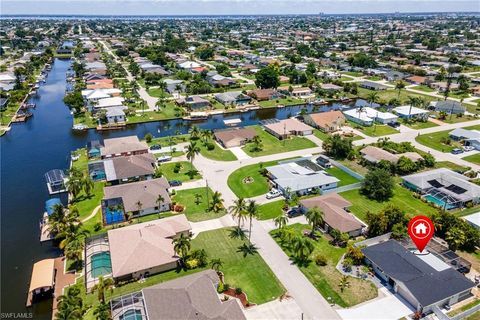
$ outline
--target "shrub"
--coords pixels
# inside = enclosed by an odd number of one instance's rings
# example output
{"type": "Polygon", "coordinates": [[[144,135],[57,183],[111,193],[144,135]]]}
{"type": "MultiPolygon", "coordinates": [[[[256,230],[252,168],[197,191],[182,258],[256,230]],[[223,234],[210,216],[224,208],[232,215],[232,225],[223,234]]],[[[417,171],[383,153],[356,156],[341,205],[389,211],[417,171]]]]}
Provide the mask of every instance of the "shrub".
{"type": "Polygon", "coordinates": [[[225,290],[224,284],[221,282],[220,282],[217,288],[217,292],[219,293],[223,293],[225,290]]]}
{"type": "Polygon", "coordinates": [[[97,222],[94,226],[94,231],[100,231],[102,228],[102,224],[99,222],[97,222]]]}
{"type": "Polygon", "coordinates": [[[209,142],[205,144],[207,145],[206,146],[207,150],[211,151],[215,149],[215,145],[213,143],[209,142]]]}
{"type": "Polygon", "coordinates": [[[343,261],[343,268],[346,272],[350,272],[352,269],[353,262],[352,261],[350,258],[345,258],[343,261]]]}
{"type": "Polygon", "coordinates": [[[199,262],[198,259],[194,258],[190,259],[189,259],[186,261],[186,265],[187,269],[194,269],[198,267],[199,266],[199,262]]]}
{"type": "Polygon", "coordinates": [[[144,136],[144,137],[147,143],[150,143],[151,142],[153,138],[152,134],[148,133],[144,136]]]}
{"type": "Polygon", "coordinates": [[[235,294],[238,295],[242,294],[242,292],[243,292],[241,288],[239,288],[239,287],[235,289],[235,294]]]}
{"type": "Polygon", "coordinates": [[[319,266],[323,266],[327,265],[327,259],[324,255],[320,254],[317,254],[314,259],[316,264],[319,266]]]}
{"type": "Polygon", "coordinates": [[[228,291],[230,289],[230,285],[228,283],[224,283],[223,285],[224,289],[224,291],[228,291]]]}

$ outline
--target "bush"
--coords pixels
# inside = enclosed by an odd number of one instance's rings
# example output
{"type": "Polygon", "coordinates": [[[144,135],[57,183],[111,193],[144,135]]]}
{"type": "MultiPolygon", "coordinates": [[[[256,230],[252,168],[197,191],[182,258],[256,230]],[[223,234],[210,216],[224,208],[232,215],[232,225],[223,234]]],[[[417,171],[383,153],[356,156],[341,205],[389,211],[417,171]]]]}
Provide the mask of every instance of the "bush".
{"type": "Polygon", "coordinates": [[[144,136],[144,137],[147,143],[150,143],[151,142],[153,138],[152,134],[148,133],[144,136]]]}
{"type": "Polygon", "coordinates": [[[179,173],[180,169],[181,169],[181,165],[180,163],[176,163],[173,170],[174,173],[179,173]]]}
{"type": "Polygon", "coordinates": [[[345,258],[343,261],[343,267],[344,271],[349,272],[352,270],[353,261],[349,258],[345,258]]]}
{"type": "Polygon", "coordinates": [[[217,288],[217,292],[219,293],[223,293],[225,290],[224,284],[221,282],[220,282],[217,288]]]}
{"type": "Polygon", "coordinates": [[[241,288],[239,288],[239,287],[235,289],[235,294],[238,295],[242,294],[242,292],[243,292],[241,288]]]}
{"type": "Polygon", "coordinates": [[[186,265],[187,269],[194,269],[198,267],[199,266],[199,262],[198,259],[192,258],[193,259],[189,259],[186,261],[186,265]]]}
{"type": "Polygon", "coordinates": [[[323,266],[327,265],[327,259],[324,255],[320,254],[317,254],[314,259],[316,264],[319,266],[323,266]]]}
{"type": "Polygon", "coordinates": [[[228,283],[224,283],[223,285],[224,289],[224,291],[228,291],[230,289],[230,285],[228,283]]]}
{"type": "Polygon", "coordinates": [[[215,145],[213,143],[209,142],[207,142],[206,145],[207,150],[211,151],[215,149],[215,145]]]}
{"type": "Polygon", "coordinates": [[[102,228],[102,224],[99,222],[97,222],[94,226],[94,231],[100,231],[102,228]]]}

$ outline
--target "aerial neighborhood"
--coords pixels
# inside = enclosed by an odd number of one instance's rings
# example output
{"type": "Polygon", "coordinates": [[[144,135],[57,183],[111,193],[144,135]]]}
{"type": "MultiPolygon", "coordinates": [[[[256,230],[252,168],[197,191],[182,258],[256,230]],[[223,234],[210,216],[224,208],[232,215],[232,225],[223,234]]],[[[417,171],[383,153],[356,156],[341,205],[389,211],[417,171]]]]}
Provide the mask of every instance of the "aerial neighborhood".
{"type": "Polygon", "coordinates": [[[468,319],[480,319],[480,26],[478,14],[393,14],[350,16],[334,15],[169,18],[5,19],[1,29],[0,98],[2,149],[2,179],[6,180],[1,215],[17,244],[5,244],[9,258],[1,272],[23,273],[5,281],[21,294],[5,297],[8,310],[29,310],[35,316],[57,319],[313,319],[468,319]],[[409,221],[418,215],[430,218],[435,232],[424,250],[419,250],[409,234],[409,221]]]}

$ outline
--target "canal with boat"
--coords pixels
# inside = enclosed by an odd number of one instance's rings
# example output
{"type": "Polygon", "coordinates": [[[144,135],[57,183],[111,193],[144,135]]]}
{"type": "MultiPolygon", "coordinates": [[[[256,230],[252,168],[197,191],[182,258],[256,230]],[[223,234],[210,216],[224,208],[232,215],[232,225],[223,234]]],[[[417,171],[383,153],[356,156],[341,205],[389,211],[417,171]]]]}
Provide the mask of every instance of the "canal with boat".
{"type": "MultiPolygon", "coordinates": [[[[217,129],[227,127],[223,120],[241,118],[241,126],[258,124],[262,120],[275,118],[284,119],[305,112],[315,112],[341,108],[341,104],[336,104],[318,107],[302,105],[279,108],[260,109],[236,114],[214,115],[203,121],[195,122],[177,119],[130,125],[121,130],[99,132],[92,130],[77,132],[72,130],[72,116],[68,108],[63,102],[64,93],[67,85],[66,76],[72,61],[56,59],[44,83],[38,90],[38,95],[31,98],[29,102],[37,104],[32,116],[26,123],[14,124],[10,131],[0,138],[1,168],[1,211],[0,215],[1,229],[1,299],[2,313],[34,312],[34,319],[51,319],[50,303],[46,302],[35,305],[33,310],[26,310],[25,304],[33,263],[42,259],[58,256],[62,254],[49,243],[39,244],[39,221],[44,211],[44,204],[49,198],[44,176],[46,172],[54,168],[67,169],[69,165],[71,152],[85,145],[91,140],[133,135],[143,138],[149,132],[155,137],[187,133],[193,124],[203,129],[217,129]]],[[[354,103],[365,103],[363,100],[354,103]]]]}

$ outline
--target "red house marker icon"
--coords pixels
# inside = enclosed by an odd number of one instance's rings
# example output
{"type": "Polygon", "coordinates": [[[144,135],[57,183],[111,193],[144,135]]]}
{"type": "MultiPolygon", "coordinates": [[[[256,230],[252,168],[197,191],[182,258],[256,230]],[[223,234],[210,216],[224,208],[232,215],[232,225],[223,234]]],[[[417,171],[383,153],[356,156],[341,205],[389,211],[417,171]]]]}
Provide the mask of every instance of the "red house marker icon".
{"type": "Polygon", "coordinates": [[[434,225],[432,221],[428,217],[424,216],[416,216],[409,221],[408,228],[408,232],[412,240],[415,244],[418,250],[422,252],[434,234],[434,225]]]}

